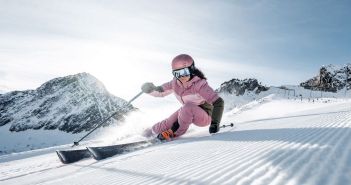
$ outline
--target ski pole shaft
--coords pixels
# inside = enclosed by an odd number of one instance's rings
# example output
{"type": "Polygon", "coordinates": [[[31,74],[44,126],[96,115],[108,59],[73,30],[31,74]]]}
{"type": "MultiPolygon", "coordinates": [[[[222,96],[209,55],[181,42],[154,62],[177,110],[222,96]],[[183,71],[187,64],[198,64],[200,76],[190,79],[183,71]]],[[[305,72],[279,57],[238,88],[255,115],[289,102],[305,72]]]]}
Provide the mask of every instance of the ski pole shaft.
{"type": "MultiPolygon", "coordinates": [[[[106,118],[92,130],[85,135],[79,140],[75,142],[74,143],[71,147],[78,146],[80,141],[82,141],[84,139],[93,132],[100,127],[105,123],[111,118],[117,114],[119,112],[114,112],[114,113],[110,115],[110,116],[106,118]]],[[[141,95],[144,93],[142,92],[139,93],[130,100],[127,102],[126,106],[130,104],[141,95]]]]}

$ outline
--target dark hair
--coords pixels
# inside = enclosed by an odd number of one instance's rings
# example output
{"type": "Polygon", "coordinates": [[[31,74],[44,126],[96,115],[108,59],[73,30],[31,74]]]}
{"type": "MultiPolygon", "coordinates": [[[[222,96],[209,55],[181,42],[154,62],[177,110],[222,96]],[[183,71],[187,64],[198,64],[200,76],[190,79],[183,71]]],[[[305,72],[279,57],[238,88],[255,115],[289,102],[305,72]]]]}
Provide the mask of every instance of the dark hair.
{"type": "Polygon", "coordinates": [[[198,76],[199,78],[207,80],[207,79],[202,71],[201,71],[197,68],[195,68],[193,74],[194,76],[198,76]]]}

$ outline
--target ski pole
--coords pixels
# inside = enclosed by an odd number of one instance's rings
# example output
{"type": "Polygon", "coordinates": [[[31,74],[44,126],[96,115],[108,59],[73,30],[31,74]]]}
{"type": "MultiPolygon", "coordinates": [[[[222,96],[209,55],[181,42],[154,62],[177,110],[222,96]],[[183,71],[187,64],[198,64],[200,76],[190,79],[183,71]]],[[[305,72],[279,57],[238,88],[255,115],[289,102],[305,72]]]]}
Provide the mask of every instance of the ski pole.
{"type": "MultiPolygon", "coordinates": [[[[80,141],[81,141],[89,135],[94,131],[100,127],[105,123],[111,118],[117,114],[119,112],[117,111],[115,112],[108,117],[106,118],[92,130],[81,138],[81,139],[75,142],[74,143],[71,147],[78,146],[80,141]]],[[[144,93],[142,92],[139,93],[134,97],[130,100],[128,101],[126,105],[128,105],[136,99],[141,95],[144,93]]]]}
{"type": "Polygon", "coordinates": [[[230,124],[220,126],[219,128],[232,127],[234,126],[234,123],[230,123],[230,124]]]}

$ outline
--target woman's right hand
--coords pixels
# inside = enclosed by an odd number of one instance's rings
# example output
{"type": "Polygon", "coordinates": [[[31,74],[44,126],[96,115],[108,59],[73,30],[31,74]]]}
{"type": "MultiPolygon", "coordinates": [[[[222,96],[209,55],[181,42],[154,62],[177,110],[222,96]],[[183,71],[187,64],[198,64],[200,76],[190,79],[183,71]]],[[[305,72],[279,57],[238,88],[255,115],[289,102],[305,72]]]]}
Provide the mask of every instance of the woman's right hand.
{"type": "Polygon", "coordinates": [[[141,88],[141,90],[145,93],[149,93],[153,92],[156,88],[156,87],[153,83],[149,82],[145,83],[144,83],[141,88]]]}

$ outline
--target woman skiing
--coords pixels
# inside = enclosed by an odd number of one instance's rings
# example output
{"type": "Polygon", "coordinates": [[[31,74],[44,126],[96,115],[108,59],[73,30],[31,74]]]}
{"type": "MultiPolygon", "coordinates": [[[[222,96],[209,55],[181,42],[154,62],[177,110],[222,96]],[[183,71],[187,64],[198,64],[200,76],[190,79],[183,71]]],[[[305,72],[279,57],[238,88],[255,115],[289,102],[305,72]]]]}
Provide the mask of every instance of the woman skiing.
{"type": "Polygon", "coordinates": [[[154,134],[161,140],[171,141],[173,137],[178,137],[184,134],[192,123],[198,126],[202,127],[210,125],[209,130],[210,133],[215,133],[219,131],[219,126],[222,116],[224,105],[223,99],[209,86],[203,73],[195,67],[194,61],[192,57],[186,54],[182,54],[175,57],[172,61],[172,73],[174,77],[170,82],[165,83],[161,86],[156,87],[153,83],[144,83],[141,88],[144,93],[147,93],[155,97],[165,97],[173,92],[178,100],[182,103],[182,107],[171,115],[168,118],[153,125],[151,129],[147,135],[154,134]]]}

